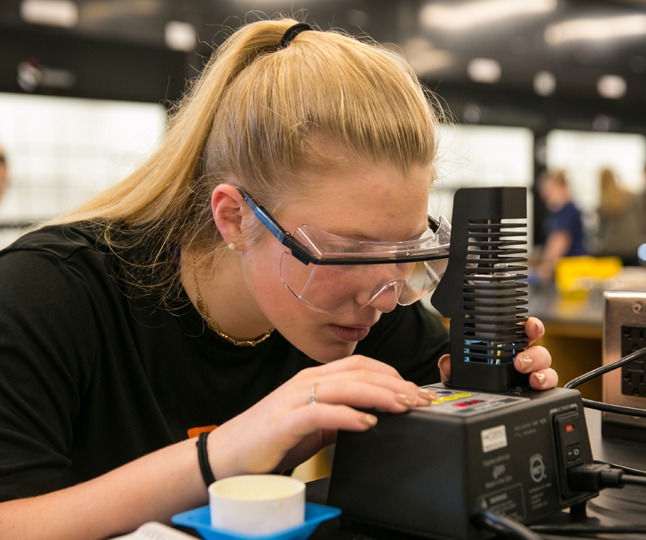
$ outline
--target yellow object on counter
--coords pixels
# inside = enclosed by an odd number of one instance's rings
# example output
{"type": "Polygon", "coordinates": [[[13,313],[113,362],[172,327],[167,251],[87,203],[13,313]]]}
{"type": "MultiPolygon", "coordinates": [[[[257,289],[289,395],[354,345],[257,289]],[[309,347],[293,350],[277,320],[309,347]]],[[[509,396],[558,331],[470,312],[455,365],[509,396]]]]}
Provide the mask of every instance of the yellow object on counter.
{"type": "Polygon", "coordinates": [[[575,257],[565,257],[558,261],[555,268],[555,282],[558,292],[565,295],[584,296],[592,289],[602,287],[604,281],[617,276],[622,270],[622,261],[617,257],[604,257],[579,256],[575,257]]]}

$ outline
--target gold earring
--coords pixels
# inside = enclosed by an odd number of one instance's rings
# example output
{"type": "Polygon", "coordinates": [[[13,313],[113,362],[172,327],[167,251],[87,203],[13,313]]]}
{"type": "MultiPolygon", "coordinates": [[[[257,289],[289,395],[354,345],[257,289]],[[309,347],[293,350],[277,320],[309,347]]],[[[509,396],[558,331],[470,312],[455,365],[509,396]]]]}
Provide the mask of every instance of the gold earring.
{"type": "Polygon", "coordinates": [[[227,248],[231,251],[235,251],[237,250],[237,246],[235,242],[230,242],[229,244],[228,242],[227,248]]]}

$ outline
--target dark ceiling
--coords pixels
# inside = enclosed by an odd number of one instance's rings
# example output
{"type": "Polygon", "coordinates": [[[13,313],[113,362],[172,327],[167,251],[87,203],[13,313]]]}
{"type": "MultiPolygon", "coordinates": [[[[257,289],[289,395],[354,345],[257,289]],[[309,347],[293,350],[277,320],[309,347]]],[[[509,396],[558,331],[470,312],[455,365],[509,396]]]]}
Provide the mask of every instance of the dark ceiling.
{"type": "MultiPolygon", "coordinates": [[[[181,94],[184,79],[194,75],[213,44],[220,42],[228,28],[236,28],[242,21],[286,12],[326,29],[337,26],[353,33],[365,33],[379,41],[401,48],[423,80],[445,100],[455,116],[462,122],[526,125],[539,132],[554,127],[646,132],[646,1],[634,0],[468,0],[76,0],[78,20],[72,28],[54,28],[23,22],[20,0],[3,0],[0,6],[0,72],[0,91],[21,91],[12,80],[18,63],[36,56],[39,63],[65,67],[66,59],[86,51],[83,62],[90,63],[99,88],[116,88],[108,97],[140,99],[174,99],[181,94]],[[168,21],[188,22],[195,28],[198,40],[190,52],[168,51],[164,35],[168,21]],[[475,82],[469,75],[473,59],[498,62],[499,78],[494,82],[475,82]],[[620,98],[600,97],[597,87],[600,78],[607,75],[622,77],[609,80],[611,89],[619,88],[620,98]],[[536,93],[534,80],[540,72],[543,83],[543,96],[536,93]],[[137,95],[137,84],[151,87],[137,95]],[[110,73],[110,81],[101,81],[101,73],[110,73]]],[[[94,93],[78,83],[75,94],[94,93]]]]}

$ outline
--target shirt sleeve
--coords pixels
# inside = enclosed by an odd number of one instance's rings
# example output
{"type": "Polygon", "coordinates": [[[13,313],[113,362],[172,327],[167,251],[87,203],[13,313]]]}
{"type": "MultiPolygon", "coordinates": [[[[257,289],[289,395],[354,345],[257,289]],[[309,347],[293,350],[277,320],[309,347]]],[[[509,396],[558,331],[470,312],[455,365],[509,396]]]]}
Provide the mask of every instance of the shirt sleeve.
{"type": "Polygon", "coordinates": [[[33,495],[58,488],[63,474],[70,462],[67,454],[72,443],[73,423],[81,405],[81,395],[89,378],[96,341],[96,321],[90,294],[78,273],[63,260],[45,251],[31,250],[12,250],[0,255],[0,376],[0,501],[33,495]]]}

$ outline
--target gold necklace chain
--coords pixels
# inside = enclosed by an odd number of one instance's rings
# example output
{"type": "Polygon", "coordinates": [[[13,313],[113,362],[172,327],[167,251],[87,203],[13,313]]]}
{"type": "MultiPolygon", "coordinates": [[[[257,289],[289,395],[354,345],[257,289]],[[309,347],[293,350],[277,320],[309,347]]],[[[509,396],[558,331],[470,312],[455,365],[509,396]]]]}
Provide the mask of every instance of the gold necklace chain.
{"type": "Polygon", "coordinates": [[[206,303],[201,295],[195,269],[195,256],[194,254],[192,270],[196,294],[196,302],[198,310],[201,316],[207,324],[208,327],[223,339],[239,347],[253,347],[264,341],[270,337],[275,329],[273,327],[258,337],[246,340],[238,339],[222,331],[218,324],[208,313],[208,308],[206,303]]]}

